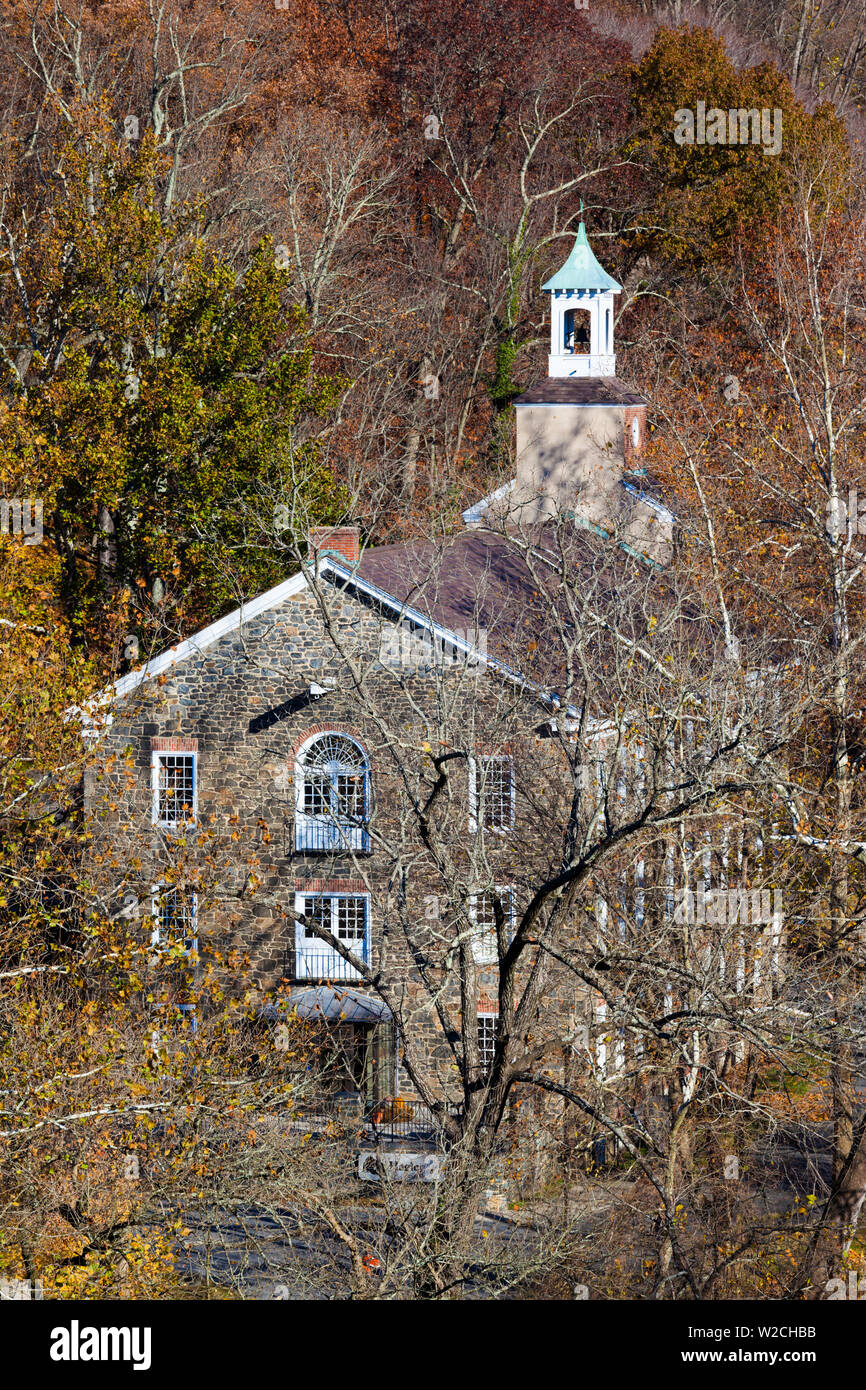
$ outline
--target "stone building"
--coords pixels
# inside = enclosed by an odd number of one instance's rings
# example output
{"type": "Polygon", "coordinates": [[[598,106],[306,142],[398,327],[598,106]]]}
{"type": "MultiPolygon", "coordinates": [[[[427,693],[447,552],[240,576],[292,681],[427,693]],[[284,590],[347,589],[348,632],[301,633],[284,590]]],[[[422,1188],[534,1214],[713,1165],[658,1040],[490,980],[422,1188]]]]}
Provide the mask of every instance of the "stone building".
{"type": "MultiPolygon", "coordinates": [[[[91,817],[117,816],[120,857],[142,865],[130,895],[149,900],[154,941],[178,940],[191,950],[239,944],[250,955],[265,1011],[278,1000],[341,1031],[344,1060],[341,1088],[372,1103],[415,1094],[426,1077],[438,1094],[461,1097],[451,1024],[474,1012],[468,1068],[482,1078],[496,1045],[500,960],[538,874],[554,871],[543,831],[547,795],[552,825],[569,780],[550,735],[558,714],[557,672],[537,649],[544,620],[534,564],[545,526],[566,515],[577,565],[593,566],[590,532],[618,538],[624,563],[658,567],[670,550],[673,520],[639,467],[646,431],[646,404],[615,379],[612,302],[619,288],[594,260],[582,224],[573,253],[546,286],[552,297],[550,376],[517,401],[518,473],[512,482],[464,513],[465,529],[444,541],[362,549],[357,525],[314,531],[300,572],[120,679],[85,796],[91,817]],[[417,1060],[407,1074],[406,1043],[410,1031],[417,1060]],[[589,333],[579,331],[581,313],[590,315],[589,333]]],[[[572,984],[559,982],[548,997],[552,1059],[582,1007],[572,984]]],[[[194,985],[183,1006],[194,1011],[194,985]]]]}

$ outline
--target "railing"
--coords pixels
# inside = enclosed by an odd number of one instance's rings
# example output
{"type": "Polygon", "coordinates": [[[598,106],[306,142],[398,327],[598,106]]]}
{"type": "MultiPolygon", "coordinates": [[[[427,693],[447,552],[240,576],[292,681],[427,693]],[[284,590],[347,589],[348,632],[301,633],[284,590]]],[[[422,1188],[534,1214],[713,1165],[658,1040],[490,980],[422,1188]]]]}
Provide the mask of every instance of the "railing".
{"type": "Polygon", "coordinates": [[[303,852],[370,852],[370,837],[365,825],[356,821],[338,821],[330,817],[318,817],[297,811],[295,822],[295,850],[303,852]]]}
{"type": "MultiPolygon", "coordinates": [[[[325,1097],[305,1108],[303,1124],[308,1128],[315,1123],[317,1118],[324,1124],[337,1117],[354,1130],[357,1141],[361,1143],[392,1140],[430,1142],[441,1136],[444,1125],[444,1117],[433,1113],[428,1106],[420,1102],[400,1097],[371,1104],[359,1093],[353,1097],[345,1093],[339,1096],[325,1097]]],[[[455,1117],[460,1115],[460,1104],[450,1104],[447,1113],[455,1117]]]]}
{"type": "MultiPolygon", "coordinates": [[[[341,981],[362,979],[359,972],[338,953],[323,951],[321,946],[309,952],[302,946],[296,946],[293,973],[294,980],[341,981]]],[[[366,966],[369,962],[366,941],[348,945],[350,949],[366,966]]]]}
{"type": "MultiPolygon", "coordinates": [[[[362,1120],[367,1133],[373,1139],[431,1138],[443,1131],[444,1116],[436,1114],[423,1103],[399,1097],[391,1101],[385,1101],[368,1108],[362,1120]]],[[[458,1104],[448,1105],[448,1114],[457,1117],[462,1109],[458,1104]]]]}

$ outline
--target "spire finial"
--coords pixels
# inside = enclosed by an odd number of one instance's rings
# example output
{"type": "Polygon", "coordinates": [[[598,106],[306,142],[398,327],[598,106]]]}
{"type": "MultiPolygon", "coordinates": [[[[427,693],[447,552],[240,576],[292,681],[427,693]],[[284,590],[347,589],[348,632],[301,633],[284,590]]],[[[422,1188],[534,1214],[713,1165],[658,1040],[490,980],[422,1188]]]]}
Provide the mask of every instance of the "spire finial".
{"type": "Polygon", "coordinates": [[[583,223],[584,209],[584,205],[582,197],[580,200],[580,219],[583,223]]]}

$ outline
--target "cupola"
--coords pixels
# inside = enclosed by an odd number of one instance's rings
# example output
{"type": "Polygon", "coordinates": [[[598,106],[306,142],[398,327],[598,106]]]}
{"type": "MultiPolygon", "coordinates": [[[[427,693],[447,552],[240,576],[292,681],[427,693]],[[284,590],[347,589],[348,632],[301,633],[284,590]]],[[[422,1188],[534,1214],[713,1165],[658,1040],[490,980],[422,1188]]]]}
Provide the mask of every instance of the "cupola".
{"type": "Polygon", "coordinates": [[[622,288],[600,265],[589,244],[584,224],[582,221],[573,247],[563,266],[541,288],[551,295],[551,349],[549,357],[549,377],[615,377],[614,328],[614,295],[621,293],[622,288]]]}

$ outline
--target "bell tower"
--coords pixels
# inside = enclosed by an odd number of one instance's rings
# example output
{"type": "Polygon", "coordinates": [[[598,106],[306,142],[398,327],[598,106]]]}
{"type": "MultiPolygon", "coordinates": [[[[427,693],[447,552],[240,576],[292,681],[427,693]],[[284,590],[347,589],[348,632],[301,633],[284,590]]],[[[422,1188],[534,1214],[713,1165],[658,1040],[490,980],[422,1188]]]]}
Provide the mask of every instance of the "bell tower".
{"type": "Polygon", "coordinates": [[[601,266],[589,245],[584,225],[582,221],[575,242],[564,266],[541,287],[551,295],[551,347],[548,362],[549,378],[577,376],[591,378],[615,377],[616,362],[613,344],[614,322],[614,295],[620,294],[622,288],[601,266]]]}
{"type": "Polygon", "coordinates": [[[654,500],[640,464],[646,438],[646,402],[615,377],[614,298],[622,288],[595,259],[583,221],[566,262],[541,288],[550,295],[550,348],[547,377],[515,400],[517,475],[508,494],[508,511],[517,524],[532,524],[559,514],[571,515],[577,523],[618,538],[624,545],[663,562],[670,547],[672,514],[654,500]]]}

